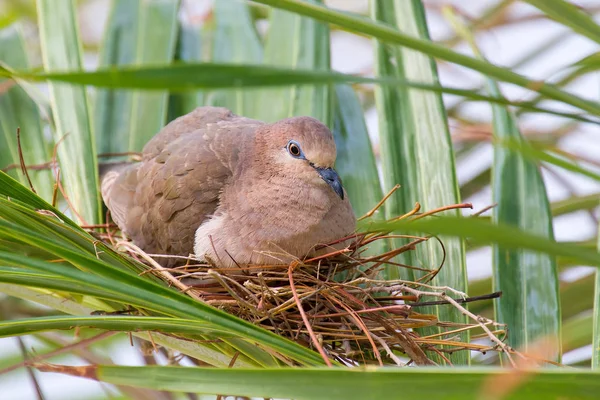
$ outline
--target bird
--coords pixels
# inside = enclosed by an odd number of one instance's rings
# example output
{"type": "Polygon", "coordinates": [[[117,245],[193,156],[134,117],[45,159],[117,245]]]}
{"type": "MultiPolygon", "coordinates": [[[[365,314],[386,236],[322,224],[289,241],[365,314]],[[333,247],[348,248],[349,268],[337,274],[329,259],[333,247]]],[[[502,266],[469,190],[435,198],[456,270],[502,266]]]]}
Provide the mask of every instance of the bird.
{"type": "MultiPolygon", "coordinates": [[[[323,245],[351,236],[355,232],[356,218],[347,194],[335,169],[336,147],[332,132],[316,118],[302,116],[287,118],[270,124],[236,115],[224,107],[202,106],[168,123],[144,146],[140,161],[115,164],[101,171],[101,195],[113,220],[127,237],[148,254],[190,257],[211,262],[218,268],[233,268],[245,265],[268,265],[285,264],[324,252],[323,245]]],[[[163,259],[162,265],[171,266],[178,261],[176,257],[163,259]]]]}

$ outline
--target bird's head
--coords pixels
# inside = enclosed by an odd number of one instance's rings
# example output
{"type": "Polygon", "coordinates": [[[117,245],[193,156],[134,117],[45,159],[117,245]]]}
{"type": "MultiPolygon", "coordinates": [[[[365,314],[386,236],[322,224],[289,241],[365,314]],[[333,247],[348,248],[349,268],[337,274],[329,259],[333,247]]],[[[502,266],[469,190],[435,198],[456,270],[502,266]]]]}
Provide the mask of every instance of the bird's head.
{"type": "Polygon", "coordinates": [[[277,171],[282,175],[291,176],[311,185],[322,186],[328,185],[343,201],[344,191],[340,178],[333,168],[336,157],[336,148],[332,132],[323,124],[312,117],[294,117],[279,121],[275,123],[262,126],[260,134],[256,135],[256,146],[264,149],[259,154],[266,155],[266,159],[256,160],[269,166],[271,171],[277,171]]]}

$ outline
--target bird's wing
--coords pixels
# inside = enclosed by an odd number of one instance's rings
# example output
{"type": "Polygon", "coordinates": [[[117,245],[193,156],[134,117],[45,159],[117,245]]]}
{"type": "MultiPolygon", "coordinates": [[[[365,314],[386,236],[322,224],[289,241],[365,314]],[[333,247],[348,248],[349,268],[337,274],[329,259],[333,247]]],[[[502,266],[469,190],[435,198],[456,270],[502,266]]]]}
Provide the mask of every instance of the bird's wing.
{"type": "Polygon", "coordinates": [[[143,249],[149,253],[187,255],[192,252],[195,231],[205,219],[213,214],[218,206],[220,193],[232,175],[236,164],[240,146],[249,139],[260,122],[237,116],[224,108],[202,107],[172,122],[160,131],[144,148],[143,161],[136,165],[134,174],[132,168],[121,173],[113,185],[107,204],[111,210],[125,210],[125,220],[121,228],[143,249]]]}

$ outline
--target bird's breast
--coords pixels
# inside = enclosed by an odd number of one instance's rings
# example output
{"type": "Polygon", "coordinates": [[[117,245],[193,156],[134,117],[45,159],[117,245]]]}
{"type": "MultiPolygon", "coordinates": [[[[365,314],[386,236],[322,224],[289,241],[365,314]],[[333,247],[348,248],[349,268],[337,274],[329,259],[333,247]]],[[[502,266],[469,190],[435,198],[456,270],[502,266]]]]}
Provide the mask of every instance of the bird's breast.
{"type": "Polygon", "coordinates": [[[267,180],[250,182],[239,180],[237,186],[230,186],[222,195],[217,215],[206,222],[198,229],[196,237],[196,251],[204,251],[225,254],[225,258],[234,258],[238,264],[267,262],[264,254],[286,254],[294,258],[301,258],[308,254],[317,244],[325,244],[351,234],[354,228],[354,216],[348,202],[340,199],[335,192],[325,185],[299,185],[282,179],[272,178],[267,180]]]}

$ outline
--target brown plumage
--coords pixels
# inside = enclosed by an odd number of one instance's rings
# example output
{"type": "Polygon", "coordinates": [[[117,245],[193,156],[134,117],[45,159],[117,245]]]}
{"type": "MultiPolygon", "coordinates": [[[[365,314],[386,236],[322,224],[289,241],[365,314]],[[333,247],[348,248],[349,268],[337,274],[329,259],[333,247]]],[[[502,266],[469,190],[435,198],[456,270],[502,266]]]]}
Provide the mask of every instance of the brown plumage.
{"type": "Polygon", "coordinates": [[[143,148],[143,159],[139,163],[114,167],[102,176],[102,195],[114,221],[136,244],[149,253],[184,255],[195,254],[199,259],[208,258],[221,267],[251,264],[278,264],[313,254],[315,245],[327,243],[353,233],[356,221],[350,203],[333,168],[336,154],[332,133],[317,120],[307,117],[296,117],[269,124],[234,115],[226,108],[200,107],[168,124],[143,148]]]}

